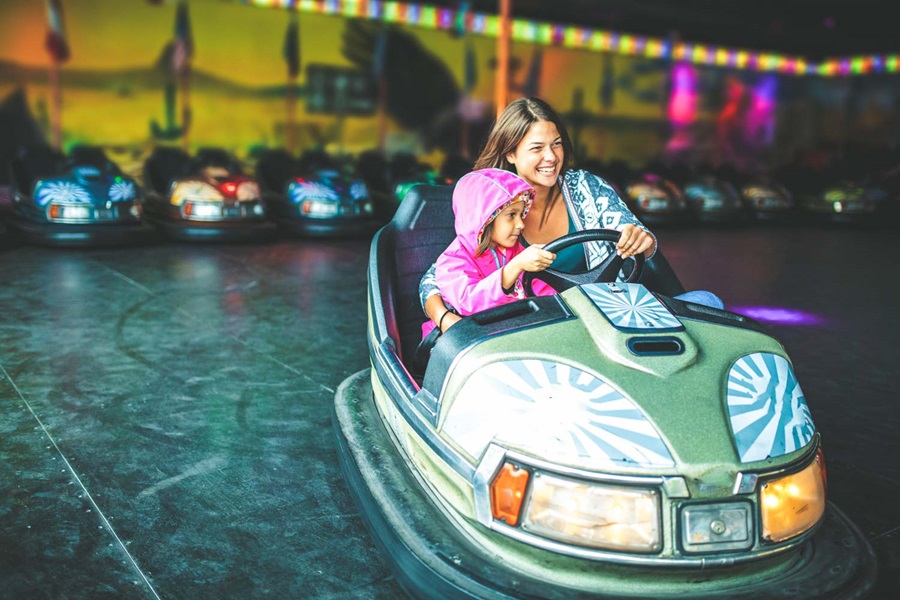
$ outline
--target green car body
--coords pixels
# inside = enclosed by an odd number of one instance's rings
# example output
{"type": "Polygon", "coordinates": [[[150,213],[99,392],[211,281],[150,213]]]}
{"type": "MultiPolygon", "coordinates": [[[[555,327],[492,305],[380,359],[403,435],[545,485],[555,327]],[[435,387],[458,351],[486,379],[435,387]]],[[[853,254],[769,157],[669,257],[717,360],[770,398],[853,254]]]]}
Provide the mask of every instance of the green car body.
{"type": "Polygon", "coordinates": [[[661,255],[645,272],[646,284],[597,283],[573,287],[555,296],[520,301],[465,318],[437,340],[424,374],[413,369],[418,277],[439,252],[449,222],[449,188],[417,188],[391,222],[374,237],[370,256],[368,336],[372,369],[349,378],[335,396],[335,420],[343,470],[374,536],[390,559],[398,579],[412,595],[424,597],[746,597],[788,593],[792,597],[861,597],[875,584],[874,559],[866,541],[836,507],[825,504],[821,442],[783,346],[747,317],[671,299],[681,286],[661,255]],[[816,500],[793,505],[801,515],[782,522],[773,504],[784,485],[809,486],[816,500]]]}

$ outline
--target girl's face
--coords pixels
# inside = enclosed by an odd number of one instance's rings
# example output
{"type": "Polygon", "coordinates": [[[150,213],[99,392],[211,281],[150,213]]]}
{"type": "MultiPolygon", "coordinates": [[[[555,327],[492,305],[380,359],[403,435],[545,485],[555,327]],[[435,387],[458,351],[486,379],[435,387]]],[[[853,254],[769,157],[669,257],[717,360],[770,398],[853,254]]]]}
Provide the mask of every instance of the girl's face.
{"type": "Polygon", "coordinates": [[[562,167],[564,156],[562,140],[556,125],[548,121],[538,121],[532,124],[512,153],[508,154],[506,158],[510,164],[515,166],[516,172],[520,176],[534,188],[550,188],[556,184],[562,167]]]}
{"type": "Polygon", "coordinates": [[[491,244],[496,247],[510,248],[515,246],[524,227],[525,201],[518,201],[511,204],[498,215],[492,223],[491,244]]]}

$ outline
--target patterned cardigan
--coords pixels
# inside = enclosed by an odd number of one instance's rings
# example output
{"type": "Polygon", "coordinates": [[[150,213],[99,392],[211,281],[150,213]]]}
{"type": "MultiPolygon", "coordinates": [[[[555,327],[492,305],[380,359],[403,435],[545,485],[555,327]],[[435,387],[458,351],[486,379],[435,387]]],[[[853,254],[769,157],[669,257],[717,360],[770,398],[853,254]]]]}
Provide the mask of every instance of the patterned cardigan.
{"type": "MultiPolygon", "coordinates": [[[[605,180],[584,170],[567,170],[560,179],[562,194],[568,211],[577,230],[592,229],[608,229],[621,230],[625,225],[632,224],[650,232],[635,216],[620,198],[617,193],[605,180]]],[[[605,242],[589,242],[584,245],[587,268],[593,268],[607,258],[614,250],[612,244],[605,242]]],[[[435,283],[434,272],[434,264],[422,278],[419,288],[420,301],[423,309],[427,298],[441,292],[435,283]]],[[[654,254],[657,243],[654,235],[654,254]]]]}

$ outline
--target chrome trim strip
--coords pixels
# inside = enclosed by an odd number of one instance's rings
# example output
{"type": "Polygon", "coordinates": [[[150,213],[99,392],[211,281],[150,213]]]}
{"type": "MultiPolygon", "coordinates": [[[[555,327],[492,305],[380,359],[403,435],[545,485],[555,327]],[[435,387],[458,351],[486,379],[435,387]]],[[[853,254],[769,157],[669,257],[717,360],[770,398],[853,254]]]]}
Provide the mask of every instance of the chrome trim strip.
{"type": "Polygon", "coordinates": [[[489,444],[476,470],[473,481],[473,488],[475,511],[477,520],[483,525],[490,528],[493,521],[490,496],[490,484],[503,464],[506,454],[506,449],[495,444],[489,444]]]}
{"type": "MultiPolygon", "coordinates": [[[[518,528],[511,527],[499,521],[493,521],[491,525],[492,530],[534,547],[564,555],[580,558],[617,564],[659,567],[684,567],[705,568],[729,566],[753,561],[780,553],[797,544],[793,544],[776,548],[771,548],[748,555],[746,551],[735,555],[719,555],[707,557],[661,557],[657,554],[639,555],[621,553],[566,544],[529,534],[518,528]]],[[[807,538],[803,535],[798,544],[807,538]]]]}
{"type": "Polygon", "coordinates": [[[509,460],[544,471],[550,474],[562,475],[591,481],[661,487],[665,484],[665,478],[661,476],[648,476],[626,475],[596,472],[558,465],[553,463],[522,454],[513,450],[507,450],[506,455],[509,460]]]}
{"type": "Polygon", "coordinates": [[[739,472],[736,477],[733,495],[742,495],[751,493],[755,491],[759,479],[759,475],[755,473],[749,473],[739,472]]]}

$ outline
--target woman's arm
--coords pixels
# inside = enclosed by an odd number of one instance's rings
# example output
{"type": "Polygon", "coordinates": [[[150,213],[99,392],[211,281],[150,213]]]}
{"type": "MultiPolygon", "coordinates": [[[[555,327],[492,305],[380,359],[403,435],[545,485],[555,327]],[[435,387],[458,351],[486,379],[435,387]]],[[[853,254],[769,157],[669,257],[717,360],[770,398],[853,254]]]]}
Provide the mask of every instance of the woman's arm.
{"type": "Polygon", "coordinates": [[[600,228],[616,229],[622,233],[617,245],[617,252],[625,258],[643,252],[648,259],[652,257],[657,247],[657,241],[654,235],[642,224],[621,199],[615,189],[600,177],[586,171],[568,171],[564,179],[576,213],[580,218],[585,229],[600,228]]]}
{"type": "Polygon", "coordinates": [[[427,316],[435,325],[440,327],[442,332],[446,331],[450,327],[461,319],[461,317],[446,307],[440,294],[434,294],[429,296],[425,303],[424,309],[427,316]]]}
{"type": "Polygon", "coordinates": [[[452,325],[459,321],[461,317],[448,308],[444,302],[435,279],[435,266],[433,263],[420,281],[419,290],[420,302],[426,315],[435,325],[440,327],[442,332],[445,331],[452,325]]]}

